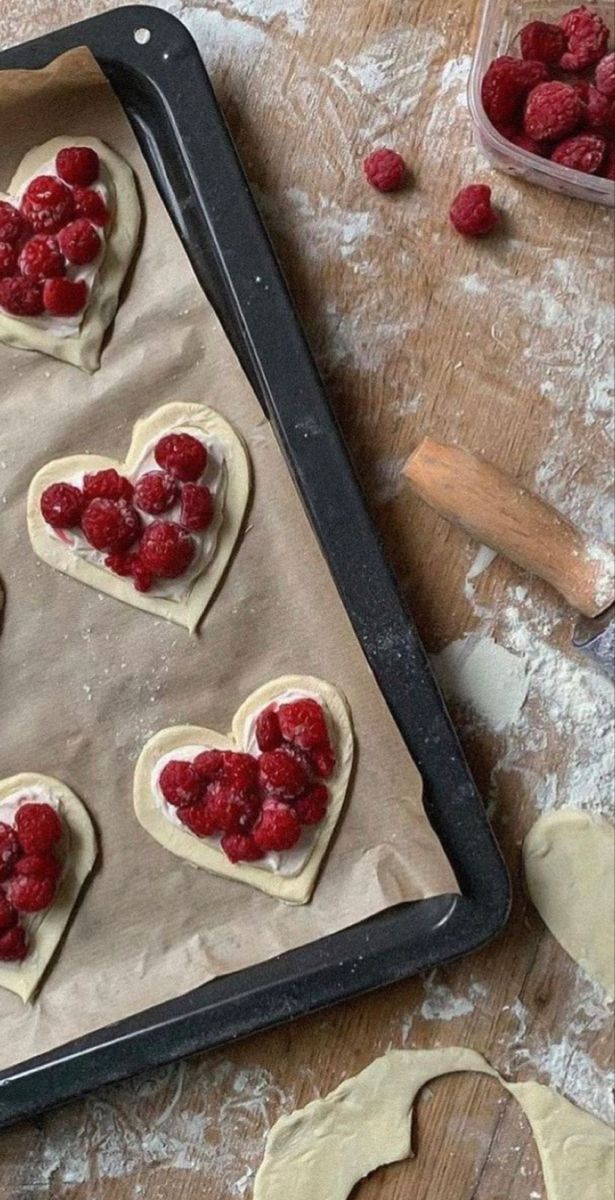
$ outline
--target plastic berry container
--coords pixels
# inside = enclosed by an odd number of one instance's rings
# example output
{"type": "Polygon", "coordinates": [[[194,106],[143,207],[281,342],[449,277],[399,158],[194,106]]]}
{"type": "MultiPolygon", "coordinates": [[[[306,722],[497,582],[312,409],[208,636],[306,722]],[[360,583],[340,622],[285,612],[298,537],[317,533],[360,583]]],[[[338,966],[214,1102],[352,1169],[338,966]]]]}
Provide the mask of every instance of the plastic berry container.
{"type": "MultiPolygon", "coordinates": [[[[615,208],[615,182],[564,167],[515,146],[499,133],[486,115],[481,99],[481,83],[491,62],[500,55],[519,55],[518,35],[522,27],[534,19],[555,23],[572,8],[579,6],[580,0],[545,0],[541,3],[525,3],[521,0],[485,0],[480,29],[469,80],[468,101],[474,124],[475,140],[494,168],[557,192],[615,208]]],[[[585,8],[599,12],[614,34],[615,30],[615,3],[585,1],[585,8]]]]}

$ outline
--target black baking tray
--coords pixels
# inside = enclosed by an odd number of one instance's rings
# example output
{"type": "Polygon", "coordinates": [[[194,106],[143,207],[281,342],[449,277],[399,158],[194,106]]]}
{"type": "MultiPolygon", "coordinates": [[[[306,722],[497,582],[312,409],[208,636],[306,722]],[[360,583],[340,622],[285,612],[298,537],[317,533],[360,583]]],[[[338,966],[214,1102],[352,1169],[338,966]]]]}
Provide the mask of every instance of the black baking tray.
{"type": "Polygon", "coordinates": [[[424,782],[427,813],[454,868],[462,893],[398,906],[360,924],[252,968],[214,980],[182,996],[0,1073],[0,1126],[83,1094],[93,1087],[281,1023],[476,950],[504,926],[510,907],[510,881],[416,630],[402,602],[289,295],[195,43],[183,24],[165,12],[145,5],[120,8],[0,53],[0,68],[40,68],[64,51],[83,44],[92,50],[123,105],[200,282],[211,299],[276,432],[363,650],[424,782]]]}

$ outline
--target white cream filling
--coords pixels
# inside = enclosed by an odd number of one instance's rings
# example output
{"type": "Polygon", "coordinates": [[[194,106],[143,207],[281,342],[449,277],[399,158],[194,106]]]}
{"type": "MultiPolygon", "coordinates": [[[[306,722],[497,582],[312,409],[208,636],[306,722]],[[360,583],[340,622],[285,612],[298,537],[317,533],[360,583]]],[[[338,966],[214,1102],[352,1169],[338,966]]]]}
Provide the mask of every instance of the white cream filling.
{"type": "MultiPolygon", "coordinates": [[[[310,858],[320,828],[320,824],[303,827],[299,840],[292,849],[281,852],[269,852],[262,859],[249,863],[250,867],[263,870],[286,877],[293,877],[300,873],[310,858]]],[[[215,747],[201,744],[181,747],[161,757],[155,765],[151,778],[151,786],[157,807],[170,822],[192,836],[198,836],[182,823],[175,807],[167,802],[160,787],[160,777],[166,765],[172,760],[192,761],[200,754],[215,747]]],[[[300,699],[314,699],[321,707],[325,715],[331,744],[336,747],[337,740],[321,698],[313,693],[297,690],[287,690],[255,712],[246,723],[240,750],[256,755],[261,754],[256,739],[256,722],[261,712],[272,704],[281,705],[300,699]]],[[[198,838],[213,847],[221,849],[221,836],[198,838]]]]}
{"type": "MultiPolygon", "coordinates": [[[[25,803],[46,803],[61,815],[62,807],[60,800],[47,788],[40,785],[33,785],[11,794],[0,802],[0,822],[14,827],[16,813],[25,803]]],[[[49,910],[45,909],[40,912],[32,914],[20,913],[19,922],[24,929],[29,943],[29,953],[24,960],[15,962],[6,961],[2,963],[3,969],[8,968],[18,970],[23,964],[30,962],[34,952],[36,931],[49,910]]],[[[57,848],[60,860],[64,865],[62,872],[58,879],[58,888],[68,859],[69,839],[65,821],[63,837],[57,848]]]]}

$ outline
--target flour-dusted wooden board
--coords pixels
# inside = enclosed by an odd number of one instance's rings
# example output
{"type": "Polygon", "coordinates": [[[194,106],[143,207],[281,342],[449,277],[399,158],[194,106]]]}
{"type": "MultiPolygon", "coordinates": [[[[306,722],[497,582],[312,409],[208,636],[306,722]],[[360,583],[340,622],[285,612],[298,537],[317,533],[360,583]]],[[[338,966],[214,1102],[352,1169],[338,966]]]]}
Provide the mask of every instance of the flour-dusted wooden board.
{"type": "MultiPolygon", "coordinates": [[[[99,1200],[203,1200],[250,1195],[250,1171],[259,1161],[266,1125],[359,1069],[388,1046],[464,1043],[486,1052],[501,1070],[543,1078],[608,1120],[610,1019],[599,995],[546,934],[524,897],[519,880],[520,841],[537,811],[555,801],[602,808],[610,795],[606,694],[566,653],[571,617],[540,584],[529,583],[503,562],[468,580],[475,549],[398,486],[397,468],[425,432],[490,453],[599,535],[610,534],[610,473],[612,216],[596,209],[524,186],[489,171],[472,149],[464,93],[479,6],[467,0],[452,7],[443,0],[398,5],[391,0],[364,0],[342,7],[329,0],[240,0],[192,5],[166,0],[163,6],[182,14],[197,37],[337,404],[338,412],[426,643],[436,651],[470,630],[493,634],[510,650],[528,657],[535,671],[519,723],[496,734],[467,711],[457,713],[468,755],[482,789],[492,800],[495,823],[516,881],[516,907],[508,932],[491,949],[428,980],[416,980],[234,1048],[133,1082],[0,1137],[0,1200],[31,1193],[66,1200],[99,1200]],[[484,244],[462,242],[447,227],[448,202],[457,185],[479,179],[490,182],[506,217],[502,233],[484,244]],[[358,163],[374,141],[393,143],[407,154],[418,183],[407,195],[383,199],[365,188],[358,163]],[[321,156],[304,154],[306,122],[321,156]]],[[[489,1080],[441,1080],[418,1105],[418,1160],[380,1172],[360,1190],[362,1200],[479,1200],[545,1200],[543,1182],[525,1122],[489,1080]]],[[[53,9],[15,0],[0,16],[0,39],[8,43],[115,5],[95,0],[58,0],[53,9]]]]}

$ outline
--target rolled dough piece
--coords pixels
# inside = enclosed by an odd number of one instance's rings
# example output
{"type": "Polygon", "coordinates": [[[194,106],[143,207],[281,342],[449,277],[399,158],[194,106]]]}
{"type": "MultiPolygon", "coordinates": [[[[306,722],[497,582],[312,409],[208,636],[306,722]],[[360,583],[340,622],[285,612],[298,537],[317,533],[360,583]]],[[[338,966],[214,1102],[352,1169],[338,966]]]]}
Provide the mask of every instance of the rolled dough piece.
{"type": "Polygon", "coordinates": [[[603,986],[612,1000],[615,996],[615,829],[606,819],[592,817],[586,813],[563,810],[541,816],[527,835],[523,848],[524,871],[529,894],[538,912],[553,935],[567,952],[592,978],[603,986]]]}
{"type": "Polygon", "coordinates": [[[420,1089],[433,1078],[464,1071],[478,1072],[497,1078],[519,1103],[530,1123],[543,1169],[548,1200],[611,1200],[615,1197],[613,1135],[608,1126],[578,1108],[546,1086],[537,1083],[507,1084],[479,1053],[462,1048],[420,1051],[393,1051],[371,1063],[361,1074],[345,1081],[329,1095],[288,1116],[282,1117],[268,1134],[264,1159],[255,1179],[254,1200],[347,1200],[355,1184],[377,1168],[411,1156],[411,1108],[420,1089]]]}

